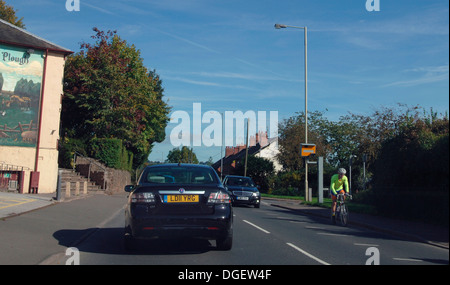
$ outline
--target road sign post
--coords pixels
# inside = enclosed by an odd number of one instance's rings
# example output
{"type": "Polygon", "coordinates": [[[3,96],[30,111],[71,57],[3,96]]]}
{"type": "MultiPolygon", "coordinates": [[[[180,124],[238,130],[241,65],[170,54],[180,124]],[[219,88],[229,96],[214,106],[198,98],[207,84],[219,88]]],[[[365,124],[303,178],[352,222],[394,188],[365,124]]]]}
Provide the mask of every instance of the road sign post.
{"type": "Polygon", "coordinates": [[[323,203],[323,157],[318,157],[318,202],[319,204],[323,203]]]}
{"type": "Polygon", "coordinates": [[[316,153],[316,145],[314,144],[305,143],[301,143],[300,154],[303,159],[304,159],[305,171],[305,201],[307,201],[311,202],[308,184],[308,179],[307,175],[308,171],[307,172],[308,166],[309,158],[315,155],[316,153]]]}

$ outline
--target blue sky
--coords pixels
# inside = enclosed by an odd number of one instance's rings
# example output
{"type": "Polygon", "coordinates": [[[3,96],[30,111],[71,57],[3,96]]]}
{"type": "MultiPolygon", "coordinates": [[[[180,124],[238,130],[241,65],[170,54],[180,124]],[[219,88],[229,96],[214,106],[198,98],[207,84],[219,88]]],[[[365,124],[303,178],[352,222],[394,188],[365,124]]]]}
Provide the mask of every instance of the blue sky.
{"type": "MultiPolygon", "coordinates": [[[[203,113],[210,111],[277,111],[280,121],[304,110],[304,51],[303,30],[274,28],[275,23],[308,27],[308,111],[324,111],[327,118],[335,120],[349,112],[366,115],[381,107],[395,107],[398,103],[416,105],[442,113],[448,112],[449,105],[449,2],[445,0],[380,0],[380,11],[367,12],[365,0],[319,1],[293,0],[120,0],[80,0],[80,12],[68,12],[65,7],[66,0],[6,0],[7,4],[13,5],[19,17],[23,17],[26,30],[78,53],[82,41],[90,42],[93,26],[105,30],[116,30],[121,37],[138,48],[147,67],[155,70],[162,78],[166,99],[174,112],[180,110],[192,114],[194,101],[201,103],[203,113]]],[[[177,124],[171,123],[166,130],[166,141],[154,146],[150,160],[162,160],[173,147],[168,136],[177,124]]],[[[199,159],[205,161],[212,155],[214,161],[220,159],[220,147],[193,147],[199,159]]]]}

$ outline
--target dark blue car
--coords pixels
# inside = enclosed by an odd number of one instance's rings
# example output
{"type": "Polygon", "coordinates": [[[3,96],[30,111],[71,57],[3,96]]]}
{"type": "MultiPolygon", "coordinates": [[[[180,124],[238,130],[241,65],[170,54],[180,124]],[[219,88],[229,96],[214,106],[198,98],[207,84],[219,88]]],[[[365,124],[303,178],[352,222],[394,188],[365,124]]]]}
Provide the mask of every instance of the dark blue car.
{"type": "Polygon", "coordinates": [[[129,185],[125,187],[125,191],[130,192],[127,207],[125,211],[125,248],[132,249],[135,245],[135,239],[169,238],[184,237],[194,237],[215,240],[218,248],[224,250],[232,249],[233,229],[233,216],[230,196],[225,189],[214,169],[209,166],[184,164],[165,164],[145,167],[137,185],[129,185]]]}
{"type": "Polygon", "coordinates": [[[257,186],[250,177],[238,176],[229,175],[225,177],[223,182],[225,187],[231,194],[232,201],[233,205],[239,205],[241,204],[252,205],[256,208],[260,207],[261,196],[257,186]]]}

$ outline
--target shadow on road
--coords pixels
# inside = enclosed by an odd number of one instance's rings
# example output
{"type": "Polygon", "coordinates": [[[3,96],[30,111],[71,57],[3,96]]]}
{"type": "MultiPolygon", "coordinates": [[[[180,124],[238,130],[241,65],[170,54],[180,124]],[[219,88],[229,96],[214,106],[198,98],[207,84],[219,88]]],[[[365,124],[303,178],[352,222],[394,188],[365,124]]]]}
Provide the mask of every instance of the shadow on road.
{"type": "Polygon", "coordinates": [[[52,235],[60,244],[66,247],[77,247],[79,251],[84,252],[107,254],[124,255],[169,255],[200,254],[213,250],[217,249],[210,241],[206,240],[189,238],[169,239],[139,240],[136,241],[136,249],[132,250],[126,250],[124,246],[124,228],[89,228],[87,229],[64,229],[56,232],[52,235]]]}
{"type": "MultiPolygon", "coordinates": [[[[307,214],[297,211],[289,210],[280,208],[272,211],[275,213],[279,213],[281,215],[285,214],[287,218],[273,217],[265,217],[265,219],[298,223],[302,223],[311,230],[319,232],[323,235],[329,235],[355,237],[372,238],[391,240],[403,240],[407,241],[408,239],[393,236],[389,234],[379,232],[368,229],[361,230],[363,228],[352,225],[342,226],[338,220],[336,224],[332,224],[331,217],[325,217],[322,215],[314,213],[314,211],[323,211],[312,209],[307,214]]],[[[350,218],[351,220],[351,213],[350,218]]]]}

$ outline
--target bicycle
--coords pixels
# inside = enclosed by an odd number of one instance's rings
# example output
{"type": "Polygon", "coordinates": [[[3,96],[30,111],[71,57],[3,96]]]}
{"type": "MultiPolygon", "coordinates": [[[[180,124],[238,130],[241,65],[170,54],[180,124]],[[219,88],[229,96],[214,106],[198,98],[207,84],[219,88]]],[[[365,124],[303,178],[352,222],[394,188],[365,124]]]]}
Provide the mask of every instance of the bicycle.
{"type": "Polygon", "coordinates": [[[348,208],[345,202],[344,196],[347,196],[350,200],[352,199],[352,195],[346,193],[344,194],[338,194],[337,197],[336,214],[340,221],[342,225],[343,226],[347,226],[349,213],[348,208]]]}

